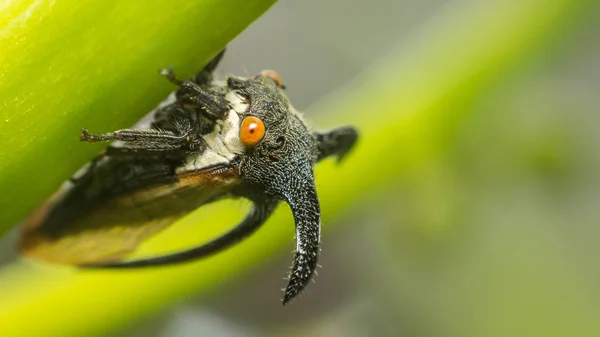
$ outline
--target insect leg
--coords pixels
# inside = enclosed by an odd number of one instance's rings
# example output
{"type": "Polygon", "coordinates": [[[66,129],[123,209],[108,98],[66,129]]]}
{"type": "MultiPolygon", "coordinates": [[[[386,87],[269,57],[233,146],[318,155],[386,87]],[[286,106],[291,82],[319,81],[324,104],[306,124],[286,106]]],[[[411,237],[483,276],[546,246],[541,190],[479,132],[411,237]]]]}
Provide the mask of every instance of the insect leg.
{"type": "Polygon", "coordinates": [[[212,92],[211,91],[200,86],[192,80],[181,81],[175,77],[172,68],[166,68],[160,72],[171,82],[180,86],[180,87],[176,95],[181,100],[185,100],[200,106],[205,116],[213,121],[223,118],[223,114],[230,109],[229,105],[223,96],[212,92]]]}
{"type": "Polygon", "coordinates": [[[358,139],[358,134],[355,128],[351,127],[340,127],[324,133],[316,132],[315,131],[314,136],[317,142],[318,152],[318,161],[330,156],[333,155],[337,156],[337,160],[341,161],[349,152],[358,139]]]}
{"type": "Polygon", "coordinates": [[[224,49],[218,53],[192,80],[194,82],[199,85],[207,84],[207,83],[211,82],[213,78],[213,74],[216,68],[219,64],[223,57],[226,49],[224,49]]]}
{"type": "Polygon", "coordinates": [[[185,138],[185,136],[177,135],[170,131],[166,131],[151,129],[123,129],[108,133],[97,135],[92,135],[84,128],[81,133],[80,140],[83,141],[93,143],[93,142],[112,141],[117,140],[130,143],[139,144],[158,142],[163,144],[167,144],[180,141],[182,137],[185,138]]]}
{"type": "Polygon", "coordinates": [[[171,150],[181,148],[188,140],[188,135],[184,134],[178,135],[170,131],[150,129],[126,129],[118,130],[114,132],[97,135],[89,134],[87,129],[83,128],[79,140],[92,143],[97,142],[119,140],[132,145],[137,148],[142,149],[171,150]]]}
{"type": "Polygon", "coordinates": [[[145,259],[94,265],[83,265],[80,267],[89,268],[130,268],[156,266],[187,262],[209,256],[217,253],[241,241],[257,230],[262,225],[275,209],[278,202],[274,200],[268,200],[259,204],[255,203],[252,210],[243,221],[230,231],[219,237],[203,245],[191,249],[168,255],[145,259]]]}
{"type": "Polygon", "coordinates": [[[229,103],[227,101],[222,95],[212,92],[208,89],[202,87],[190,80],[183,82],[180,87],[180,90],[185,93],[190,101],[200,106],[205,116],[211,120],[223,119],[224,113],[230,109],[229,103]]]}
{"type": "Polygon", "coordinates": [[[200,106],[205,116],[213,121],[223,118],[224,113],[230,109],[228,103],[222,95],[212,92],[206,88],[206,84],[209,84],[213,79],[213,73],[225,53],[225,49],[218,54],[195,76],[192,79],[184,81],[177,78],[174,73],[172,66],[161,70],[161,74],[167,78],[171,83],[179,86],[175,96],[184,101],[189,101],[200,106]]]}
{"type": "Polygon", "coordinates": [[[197,122],[195,122],[182,110],[173,110],[169,114],[163,124],[164,128],[138,129],[124,129],[109,133],[98,135],[89,134],[87,130],[83,129],[79,139],[82,141],[91,142],[112,141],[116,140],[121,141],[125,144],[124,148],[129,148],[125,151],[133,152],[142,150],[146,150],[150,152],[156,152],[178,150],[196,151],[203,145],[203,141],[197,130],[199,126],[197,122]],[[170,127],[173,131],[165,129],[170,127]]]}
{"type": "Polygon", "coordinates": [[[160,74],[165,77],[168,81],[178,86],[180,86],[183,82],[183,81],[178,79],[175,75],[172,66],[168,66],[170,67],[165,68],[160,71],[160,74]]]}
{"type": "MultiPolygon", "coordinates": [[[[213,73],[216,68],[220,62],[226,50],[224,49],[216,55],[200,72],[191,79],[195,84],[202,85],[207,84],[211,82],[213,78],[213,73]]],[[[173,71],[173,67],[171,66],[161,70],[160,73],[162,75],[170,82],[176,85],[181,86],[184,81],[177,78],[173,71]]]]}
{"type": "Polygon", "coordinates": [[[180,146],[174,146],[158,148],[140,147],[126,147],[122,146],[118,147],[111,146],[106,149],[104,156],[115,157],[145,157],[161,155],[166,154],[181,155],[185,155],[191,151],[182,150],[180,146]]]}

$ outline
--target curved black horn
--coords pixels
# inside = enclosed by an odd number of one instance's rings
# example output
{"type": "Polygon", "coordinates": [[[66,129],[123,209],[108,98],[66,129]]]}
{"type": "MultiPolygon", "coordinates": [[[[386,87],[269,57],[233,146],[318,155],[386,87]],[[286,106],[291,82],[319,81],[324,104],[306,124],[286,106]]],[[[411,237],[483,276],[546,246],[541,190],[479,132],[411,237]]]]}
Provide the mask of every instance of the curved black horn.
{"type": "Polygon", "coordinates": [[[295,222],[296,232],[296,249],[295,256],[289,280],[283,300],[284,305],[301,292],[311,280],[317,266],[319,252],[321,219],[320,208],[313,177],[311,171],[311,177],[304,177],[294,184],[286,197],[286,200],[292,211],[295,222]]]}

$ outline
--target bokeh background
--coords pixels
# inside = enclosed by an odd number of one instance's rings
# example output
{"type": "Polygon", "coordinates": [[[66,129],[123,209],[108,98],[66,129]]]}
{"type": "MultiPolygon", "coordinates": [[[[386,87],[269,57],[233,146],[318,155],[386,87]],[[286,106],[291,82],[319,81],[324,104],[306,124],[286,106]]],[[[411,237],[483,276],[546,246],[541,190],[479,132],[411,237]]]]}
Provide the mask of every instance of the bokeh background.
{"type": "MultiPolygon", "coordinates": [[[[112,336],[196,337],[200,336],[600,336],[600,244],[600,10],[592,5],[549,24],[557,26],[548,34],[522,43],[531,45],[504,66],[481,70],[484,80],[465,81],[468,91],[455,83],[459,98],[447,107],[455,117],[436,122],[438,134],[429,135],[445,145],[431,157],[365,192],[350,206],[323,224],[335,228],[324,235],[320,274],[307,292],[289,306],[282,307],[279,301],[284,276],[291,260],[292,236],[285,245],[290,247],[242,277],[198,298],[192,294],[116,332],[112,336]]],[[[293,104],[313,120],[341,99],[351,102],[365,81],[372,104],[361,103],[359,115],[367,124],[397,117],[385,111],[420,96],[427,98],[422,89],[440,85],[429,68],[431,61],[479,53],[478,20],[459,20],[484,15],[495,22],[480,22],[510,31],[514,20],[540,1],[340,0],[281,0],[231,43],[221,68],[224,72],[253,74],[268,67],[280,72],[293,104]],[[445,54],[419,60],[419,51],[447,40],[445,54]],[[456,44],[452,34],[473,36],[473,43],[456,44]],[[373,89],[372,73],[384,79],[381,89],[373,89]],[[421,71],[427,76],[423,83],[406,83],[404,77],[417,80],[421,71]]],[[[360,163],[365,167],[404,165],[402,157],[420,147],[382,137],[384,152],[375,161],[360,163]]],[[[0,256],[6,264],[14,262],[14,232],[0,240],[0,256]]],[[[440,83],[462,78],[459,67],[440,73],[440,83]]],[[[347,123],[342,108],[325,117],[334,125],[347,123]]],[[[443,119],[445,100],[441,99],[435,109],[443,119]]],[[[498,57],[504,57],[503,41],[499,41],[498,57]]],[[[369,180],[364,174],[352,179],[369,180]]],[[[392,109],[399,116],[406,111],[392,109]]]]}

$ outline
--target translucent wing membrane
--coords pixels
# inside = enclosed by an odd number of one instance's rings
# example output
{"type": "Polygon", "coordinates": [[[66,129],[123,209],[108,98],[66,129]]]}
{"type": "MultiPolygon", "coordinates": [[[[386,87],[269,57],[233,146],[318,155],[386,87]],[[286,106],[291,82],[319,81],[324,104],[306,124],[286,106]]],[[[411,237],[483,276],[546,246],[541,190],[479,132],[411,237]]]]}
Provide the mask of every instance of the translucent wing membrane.
{"type": "MultiPolygon", "coordinates": [[[[92,174],[84,177],[75,183],[64,187],[29,218],[24,225],[19,249],[24,255],[54,263],[69,264],[93,264],[120,261],[146,239],[164,229],[175,221],[203,204],[216,200],[224,196],[241,181],[235,170],[231,167],[220,166],[176,175],[170,170],[150,161],[130,161],[128,164],[133,173],[121,180],[110,175],[97,174],[105,165],[92,174]]],[[[120,164],[123,159],[110,159],[120,164]]],[[[107,165],[114,166],[114,162],[107,165]]]]}

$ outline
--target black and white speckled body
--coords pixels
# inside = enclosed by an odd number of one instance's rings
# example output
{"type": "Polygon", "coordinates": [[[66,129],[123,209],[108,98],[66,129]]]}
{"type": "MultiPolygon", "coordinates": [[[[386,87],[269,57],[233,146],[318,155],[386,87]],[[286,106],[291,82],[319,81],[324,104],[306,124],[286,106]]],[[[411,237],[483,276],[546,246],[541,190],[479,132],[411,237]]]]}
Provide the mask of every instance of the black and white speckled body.
{"type": "Polygon", "coordinates": [[[312,167],[320,160],[332,155],[340,159],[347,154],[357,139],[355,128],[345,127],[322,133],[312,130],[290,103],[280,83],[269,76],[240,77],[230,76],[223,80],[215,80],[212,74],[221,57],[221,53],[202,71],[189,81],[178,81],[169,70],[164,74],[180,88],[133,128],[96,136],[82,131],[82,141],[114,141],[106,151],[81,170],[25,222],[20,248],[24,254],[43,260],[99,268],[128,268],[172,264],[200,258],[219,252],[247,237],[261,226],[282,200],[288,204],[293,214],[296,227],[296,252],[283,302],[287,303],[306,287],[314,273],[319,255],[321,216],[312,167]],[[194,248],[169,255],[124,262],[126,254],[134,250],[140,242],[201,205],[227,197],[243,197],[253,202],[254,208],[239,225],[215,240],[194,248]],[[240,136],[242,121],[249,116],[264,122],[264,136],[250,146],[240,136]]]}

